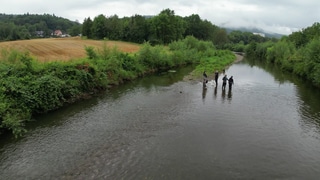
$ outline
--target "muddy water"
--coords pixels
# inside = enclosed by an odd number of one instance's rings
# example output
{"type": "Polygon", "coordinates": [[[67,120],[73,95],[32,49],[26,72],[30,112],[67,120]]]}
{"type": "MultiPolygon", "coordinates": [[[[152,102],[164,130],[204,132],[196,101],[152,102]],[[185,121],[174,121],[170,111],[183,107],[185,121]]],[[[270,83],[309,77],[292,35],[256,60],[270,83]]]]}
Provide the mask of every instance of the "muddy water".
{"type": "Polygon", "coordinates": [[[282,73],[275,68],[247,62],[240,62],[227,69],[226,74],[234,76],[235,84],[232,91],[221,89],[221,77],[216,89],[211,80],[204,90],[200,82],[192,81],[183,81],[183,77],[192,69],[182,69],[174,73],[167,73],[148,77],[114,88],[104,95],[80,102],[55,112],[37,118],[37,122],[32,123],[26,136],[16,140],[11,137],[2,137],[0,147],[0,179],[317,179],[320,175],[320,93],[307,83],[282,73]]]}

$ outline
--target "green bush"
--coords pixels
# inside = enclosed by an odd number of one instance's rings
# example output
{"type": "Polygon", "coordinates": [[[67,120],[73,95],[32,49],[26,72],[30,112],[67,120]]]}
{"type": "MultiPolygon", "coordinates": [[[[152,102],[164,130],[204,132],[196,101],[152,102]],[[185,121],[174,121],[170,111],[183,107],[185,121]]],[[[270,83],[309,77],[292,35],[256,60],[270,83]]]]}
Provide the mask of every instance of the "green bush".
{"type": "Polygon", "coordinates": [[[316,86],[320,87],[320,38],[317,36],[310,36],[308,41],[304,42],[303,45],[296,46],[296,36],[291,36],[288,38],[284,38],[276,43],[259,43],[261,44],[254,43],[250,44],[246,52],[248,56],[258,58],[266,61],[272,63],[274,63],[279,66],[284,70],[289,71],[311,81],[316,86]]]}
{"type": "Polygon", "coordinates": [[[155,71],[158,69],[163,69],[168,62],[165,62],[168,60],[166,55],[167,51],[165,50],[163,46],[159,46],[159,45],[152,47],[149,43],[145,43],[140,50],[137,55],[137,57],[140,63],[144,65],[143,66],[147,68],[147,71],[155,71]]]}
{"type": "Polygon", "coordinates": [[[196,69],[195,69],[193,74],[197,76],[201,75],[205,70],[209,76],[210,73],[211,74],[213,74],[216,70],[221,71],[227,66],[234,62],[236,58],[235,59],[235,55],[231,52],[227,50],[218,50],[215,52],[215,56],[207,57],[202,58],[199,65],[197,65],[196,69]]]}
{"type": "Polygon", "coordinates": [[[87,55],[88,59],[97,59],[98,57],[97,53],[95,52],[94,47],[90,46],[86,46],[85,48],[87,55]]]}
{"type": "Polygon", "coordinates": [[[307,76],[316,86],[320,87],[320,38],[316,38],[314,39],[306,45],[305,57],[306,67],[306,72],[308,72],[307,76]]]}

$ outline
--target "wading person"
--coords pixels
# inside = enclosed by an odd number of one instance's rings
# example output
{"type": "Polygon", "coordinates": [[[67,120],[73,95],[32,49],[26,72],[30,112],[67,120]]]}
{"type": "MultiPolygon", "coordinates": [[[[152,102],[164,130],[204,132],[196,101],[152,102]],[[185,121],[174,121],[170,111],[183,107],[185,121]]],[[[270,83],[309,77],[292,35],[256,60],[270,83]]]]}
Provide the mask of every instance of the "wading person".
{"type": "Polygon", "coordinates": [[[222,85],[222,89],[225,90],[225,89],[228,79],[226,74],[222,79],[223,83],[222,85]]]}
{"type": "Polygon", "coordinates": [[[231,92],[232,86],[234,83],[233,76],[231,76],[228,80],[229,89],[231,92]]]}
{"type": "Polygon", "coordinates": [[[218,85],[218,79],[219,75],[218,71],[215,71],[215,78],[216,88],[218,85]]]}
{"type": "Polygon", "coordinates": [[[207,75],[205,71],[203,73],[203,85],[205,86],[208,81],[207,75]]]}

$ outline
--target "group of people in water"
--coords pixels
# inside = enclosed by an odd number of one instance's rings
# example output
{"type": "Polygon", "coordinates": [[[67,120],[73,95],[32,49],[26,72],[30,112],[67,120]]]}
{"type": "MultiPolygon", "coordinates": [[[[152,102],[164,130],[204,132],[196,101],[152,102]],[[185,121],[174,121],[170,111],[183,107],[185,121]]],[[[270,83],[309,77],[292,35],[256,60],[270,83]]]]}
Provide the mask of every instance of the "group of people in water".
{"type": "MultiPolygon", "coordinates": [[[[222,80],[222,90],[226,90],[225,89],[228,81],[229,89],[230,90],[232,89],[232,85],[234,84],[233,76],[232,75],[229,79],[227,76],[224,72],[223,70],[224,77],[223,75],[222,80]]],[[[204,71],[203,74],[203,86],[207,86],[206,85],[208,82],[208,77],[206,73],[206,71],[204,71]]],[[[214,82],[215,80],[216,87],[218,87],[218,83],[219,73],[218,71],[215,71],[214,82]]]]}

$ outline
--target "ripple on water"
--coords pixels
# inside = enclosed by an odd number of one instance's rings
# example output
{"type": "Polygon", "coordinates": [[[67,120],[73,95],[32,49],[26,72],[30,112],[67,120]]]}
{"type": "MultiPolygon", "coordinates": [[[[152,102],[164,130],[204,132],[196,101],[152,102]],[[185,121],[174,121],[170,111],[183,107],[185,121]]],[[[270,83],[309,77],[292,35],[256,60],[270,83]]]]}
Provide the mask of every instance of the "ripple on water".
{"type": "Polygon", "coordinates": [[[319,120],[319,111],[304,99],[309,99],[308,93],[300,97],[296,87],[290,84],[275,82],[272,76],[260,69],[249,69],[241,70],[242,66],[231,66],[229,70],[237,78],[230,97],[227,90],[224,95],[220,84],[216,91],[211,81],[204,92],[202,84],[197,82],[178,82],[171,85],[161,85],[149,84],[145,87],[140,84],[127,90],[119,90],[97,99],[91,107],[86,106],[79,112],[80,107],[65,110],[64,115],[56,115],[51,118],[60,118],[59,122],[51,126],[46,126],[33,130],[24,138],[1,149],[0,162],[0,175],[6,179],[61,179],[226,179],[257,179],[262,178],[281,179],[313,179],[320,174],[320,151],[319,126],[314,122],[319,120]],[[239,69],[239,74],[233,67],[239,69]]]}

